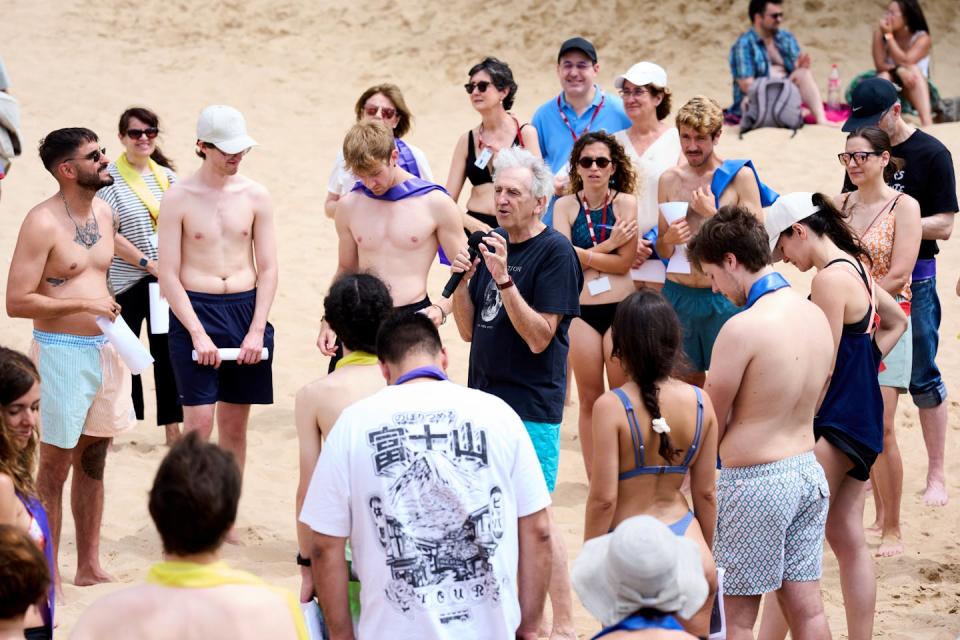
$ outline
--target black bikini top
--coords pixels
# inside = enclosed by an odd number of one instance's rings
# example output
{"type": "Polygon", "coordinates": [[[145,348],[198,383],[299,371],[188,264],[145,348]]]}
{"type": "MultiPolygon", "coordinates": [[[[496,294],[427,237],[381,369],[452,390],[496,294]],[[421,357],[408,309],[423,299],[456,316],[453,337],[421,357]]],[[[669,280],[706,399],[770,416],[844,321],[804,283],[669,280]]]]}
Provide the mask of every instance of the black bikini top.
{"type": "MultiPolygon", "coordinates": [[[[465,175],[472,185],[477,186],[483,184],[488,184],[493,182],[492,169],[492,161],[488,162],[486,168],[480,168],[476,166],[476,153],[472,128],[468,133],[468,147],[465,168],[465,175]]],[[[512,146],[517,146],[524,147],[521,131],[526,124],[519,127],[517,134],[514,139],[512,146]]]]}

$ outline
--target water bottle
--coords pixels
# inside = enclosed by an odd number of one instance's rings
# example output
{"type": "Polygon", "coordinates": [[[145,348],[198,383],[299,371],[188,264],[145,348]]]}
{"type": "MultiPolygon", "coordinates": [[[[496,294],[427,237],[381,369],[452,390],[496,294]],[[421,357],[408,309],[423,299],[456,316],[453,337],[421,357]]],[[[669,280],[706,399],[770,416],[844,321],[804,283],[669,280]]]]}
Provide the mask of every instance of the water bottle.
{"type": "Polygon", "coordinates": [[[840,73],[837,64],[832,64],[831,70],[828,77],[826,101],[828,109],[835,110],[839,109],[841,105],[841,84],[840,73]]]}

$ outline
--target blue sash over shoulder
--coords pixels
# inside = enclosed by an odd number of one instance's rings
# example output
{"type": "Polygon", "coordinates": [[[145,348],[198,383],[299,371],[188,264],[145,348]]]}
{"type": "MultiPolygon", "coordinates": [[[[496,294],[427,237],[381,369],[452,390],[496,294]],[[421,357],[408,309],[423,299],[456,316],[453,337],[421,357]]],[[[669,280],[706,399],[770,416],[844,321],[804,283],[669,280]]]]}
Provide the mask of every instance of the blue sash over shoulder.
{"type": "Polygon", "coordinates": [[[753,172],[759,189],[762,207],[767,207],[773,204],[780,195],[762,182],[751,160],[736,159],[734,160],[725,160],[715,171],[711,183],[711,190],[715,197],[715,206],[719,208],[721,195],[737,174],[744,166],[748,166],[753,172]]]}

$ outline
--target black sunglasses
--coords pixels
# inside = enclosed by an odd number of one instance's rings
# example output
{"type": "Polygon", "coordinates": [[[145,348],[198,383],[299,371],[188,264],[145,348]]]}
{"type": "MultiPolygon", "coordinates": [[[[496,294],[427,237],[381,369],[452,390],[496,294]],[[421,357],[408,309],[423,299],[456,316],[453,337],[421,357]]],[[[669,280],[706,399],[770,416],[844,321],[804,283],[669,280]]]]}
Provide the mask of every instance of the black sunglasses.
{"type": "Polygon", "coordinates": [[[612,163],[611,159],[604,157],[599,157],[595,158],[586,156],[582,156],[578,161],[578,164],[581,168],[588,169],[595,163],[599,169],[604,169],[612,163]]]}
{"type": "Polygon", "coordinates": [[[126,135],[133,140],[138,140],[144,135],[149,139],[155,139],[159,133],[159,129],[155,127],[150,127],[145,129],[136,129],[132,128],[127,130],[126,135]]]}
{"type": "MultiPolygon", "coordinates": [[[[83,156],[78,159],[84,159],[89,160],[95,162],[99,162],[102,157],[106,156],[107,151],[106,148],[101,148],[93,151],[83,156]]],[[[65,162],[74,161],[79,158],[66,158],[61,162],[65,162]]]]}
{"type": "Polygon", "coordinates": [[[493,83],[488,81],[480,81],[475,83],[471,82],[467,83],[463,86],[468,94],[473,94],[474,89],[478,89],[482,93],[486,92],[487,90],[493,83]]]}

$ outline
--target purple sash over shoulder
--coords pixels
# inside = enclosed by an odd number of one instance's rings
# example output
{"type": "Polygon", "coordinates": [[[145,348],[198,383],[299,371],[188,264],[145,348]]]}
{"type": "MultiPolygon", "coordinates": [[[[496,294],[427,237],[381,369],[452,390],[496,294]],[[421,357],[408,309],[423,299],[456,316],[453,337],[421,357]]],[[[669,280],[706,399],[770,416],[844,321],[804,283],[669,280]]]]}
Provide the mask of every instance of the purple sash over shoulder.
{"type": "MultiPolygon", "coordinates": [[[[446,194],[446,190],[440,185],[415,177],[394,186],[378,196],[358,181],[351,191],[360,191],[369,198],[394,202],[411,197],[421,196],[432,191],[438,190],[446,194]]],[[[440,264],[449,265],[450,261],[445,255],[441,246],[438,251],[440,264]]]]}
{"type": "Polygon", "coordinates": [[[400,139],[395,139],[395,145],[399,153],[398,164],[404,170],[418,178],[422,177],[415,158],[409,146],[400,139]]]}
{"type": "Polygon", "coordinates": [[[55,601],[56,602],[54,574],[56,569],[53,563],[53,540],[46,513],[41,503],[36,497],[26,496],[18,492],[17,496],[21,501],[29,514],[36,520],[44,536],[44,554],[46,558],[51,580],[46,603],[41,609],[41,615],[45,625],[53,625],[55,601]]]}

